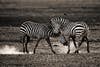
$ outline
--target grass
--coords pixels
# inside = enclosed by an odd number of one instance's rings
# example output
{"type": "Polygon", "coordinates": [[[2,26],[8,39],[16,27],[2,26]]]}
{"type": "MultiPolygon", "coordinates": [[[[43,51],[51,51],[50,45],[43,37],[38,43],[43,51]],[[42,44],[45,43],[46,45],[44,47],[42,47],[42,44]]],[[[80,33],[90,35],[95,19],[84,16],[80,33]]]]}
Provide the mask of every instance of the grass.
{"type": "Polygon", "coordinates": [[[61,55],[47,54],[42,54],[28,55],[30,54],[24,55],[0,55],[0,65],[4,67],[8,66],[11,67],[23,67],[21,66],[28,67],[34,67],[32,66],[37,67],[46,67],[50,66],[55,67],[99,67],[100,65],[100,55],[99,57],[100,54],[99,53],[95,53],[91,54],[92,53],[88,54],[73,54],[61,55]]]}
{"type": "MultiPolygon", "coordinates": [[[[90,41],[90,49],[91,53],[87,53],[73,54],[74,53],[70,54],[59,54],[55,55],[51,52],[50,48],[44,40],[43,40],[40,42],[38,47],[36,51],[36,54],[26,54],[8,55],[9,54],[3,55],[1,53],[0,58],[0,67],[49,67],[47,66],[56,67],[100,67],[100,37],[99,33],[100,31],[100,27],[99,29],[100,24],[96,24],[92,25],[90,23],[89,27],[90,25],[91,32],[89,37],[90,41]]],[[[12,46],[16,47],[17,50],[21,52],[22,52],[22,44],[20,42],[20,36],[22,35],[19,31],[19,27],[0,27],[0,49],[1,49],[5,46],[3,45],[7,45],[11,47],[12,46]]],[[[29,51],[33,51],[34,45],[35,43],[36,45],[36,40],[33,40],[33,42],[31,41],[28,45],[28,47],[29,51]]],[[[86,46],[82,45],[81,50],[82,51],[86,51],[86,46]]],[[[56,41],[56,39],[54,39],[50,41],[52,42],[52,43],[56,41]]]]}

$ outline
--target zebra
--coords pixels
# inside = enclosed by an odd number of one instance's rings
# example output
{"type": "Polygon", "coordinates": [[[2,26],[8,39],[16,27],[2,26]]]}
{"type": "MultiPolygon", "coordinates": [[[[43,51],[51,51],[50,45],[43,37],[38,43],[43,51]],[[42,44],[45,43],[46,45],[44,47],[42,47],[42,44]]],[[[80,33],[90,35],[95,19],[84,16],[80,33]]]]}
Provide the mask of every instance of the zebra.
{"type": "Polygon", "coordinates": [[[52,22],[50,23],[38,23],[30,21],[28,21],[24,22],[22,25],[21,23],[20,30],[23,34],[22,38],[23,48],[23,52],[25,53],[29,53],[28,48],[27,50],[27,45],[30,40],[30,37],[36,37],[37,38],[37,42],[34,49],[34,55],[36,51],[36,49],[37,47],[40,41],[40,40],[45,39],[49,45],[51,49],[51,50],[55,55],[55,52],[52,47],[51,44],[49,36],[50,37],[56,37],[60,35],[60,29],[59,31],[60,26],[56,23],[56,24],[52,22]]]}
{"type": "Polygon", "coordinates": [[[78,52],[81,45],[85,40],[87,44],[87,52],[89,53],[90,52],[89,49],[89,40],[88,42],[89,29],[88,25],[84,22],[83,21],[79,22],[71,22],[66,19],[65,19],[61,17],[53,17],[52,19],[51,17],[51,22],[55,22],[59,24],[61,26],[60,29],[61,27],[61,32],[63,36],[60,37],[60,42],[64,44],[62,45],[68,45],[68,52],[67,53],[71,52],[70,51],[70,47],[69,43],[70,41],[70,37],[72,39],[75,47],[76,48],[75,53],[80,53],[78,52]],[[78,44],[77,46],[76,42],[77,40],[78,44]],[[66,36],[65,37],[65,35],[66,35],[66,36]]]}

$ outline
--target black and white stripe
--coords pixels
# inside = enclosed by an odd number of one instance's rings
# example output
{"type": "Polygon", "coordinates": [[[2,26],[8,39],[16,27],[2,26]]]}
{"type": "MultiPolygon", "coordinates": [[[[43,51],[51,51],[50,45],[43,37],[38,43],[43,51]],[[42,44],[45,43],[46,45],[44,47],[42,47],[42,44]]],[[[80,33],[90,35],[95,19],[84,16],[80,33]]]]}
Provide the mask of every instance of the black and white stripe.
{"type": "Polygon", "coordinates": [[[44,23],[41,24],[29,21],[27,21],[23,23],[20,28],[20,31],[24,34],[22,40],[23,38],[23,52],[24,52],[28,53],[27,44],[30,40],[30,37],[36,37],[38,39],[34,49],[34,54],[36,49],[38,45],[38,43],[39,43],[41,39],[45,39],[51,48],[52,52],[55,53],[53,49],[52,48],[49,37],[54,37],[59,36],[60,32],[58,28],[59,28],[59,25],[55,24],[56,23],[52,23],[42,24],[44,23]]]}
{"type": "Polygon", "coordinates": [[[68,43],[70,42],[70,38],[72,38],[73,41],[76,48],[75,54],[76,53],[78,53],[79,48],[84,41],[88,42],[87,43],[87,50],[89,53],[89,43],[88,39],[89,29],[88,25],[84,22],[74,22],[62,21],[61,18],[64,20],[67,20],[61,17],[60,16],[60,20],[58,17],[55,17],[50,19],[52,20],[50,21],[58,23],[61,25],[61,29],[63,36],[62,35],[60,39],[61,43],[65,44],[63,45],[68,45],[69,46],[68,50],[69,48],[68,54],[70,51],[70,45],[68,43]],[[78,42],[78,45],[75,43],[78,42]],[[66,39],[66,40],[65,41],[65,39],[66,39]],[[66,41],[67,41],[67,42],[66,43],[66,41]]]}
{"type": "Polygon", "coordinates": [[[57,16],[55,16],[51,18],[51,22],[54,22],[59,24],[61,29],[63,29],[69,22],[70,21],[66,19],[59,16],[55,17],[57,16]]]}

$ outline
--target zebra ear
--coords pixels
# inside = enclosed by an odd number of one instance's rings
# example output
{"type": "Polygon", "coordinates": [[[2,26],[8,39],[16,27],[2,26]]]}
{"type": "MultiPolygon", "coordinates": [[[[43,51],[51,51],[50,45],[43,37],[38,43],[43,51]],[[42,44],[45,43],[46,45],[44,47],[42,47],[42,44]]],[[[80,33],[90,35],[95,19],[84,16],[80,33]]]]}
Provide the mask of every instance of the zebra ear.
{"type": "Polygon", "coordinates": [[[52,17],[50,21],[53,22],[54,21],[52,17]]]}
{"type": "Polygon", "coordinates": [[[53,23],[54,23],[58,20],[57,19],[55,16],[53,17],[49,20],[53,23]]]}

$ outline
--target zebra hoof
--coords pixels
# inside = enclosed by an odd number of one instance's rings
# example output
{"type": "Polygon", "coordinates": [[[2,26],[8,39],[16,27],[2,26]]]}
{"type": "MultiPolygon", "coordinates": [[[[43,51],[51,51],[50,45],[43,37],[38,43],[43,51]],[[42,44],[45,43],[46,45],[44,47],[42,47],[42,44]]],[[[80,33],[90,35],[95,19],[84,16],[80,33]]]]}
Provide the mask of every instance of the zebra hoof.
{"type": "Polygon", "coordinates": [[[78,51],[73,52],[76,54],[77,54],[80,52],[78,51]]]}
{"type": "Polygon", "coordinates": [[[57,52],[53,51],[52,50],[53,54],[57,54],[55,53],[57,52]]]}
{"type": "Polygon", "coordinates": [[[67,54],[71,53],[70,52],[70,50],[68,50],[67,54]]]}
{"type": "Polygon", "coordinates": [[[90,53],[90,51],[86,51],[89,53],[90,53]]]}
{"type": "Polygon", "coordinates": [[[29,54],[29,52],[25,52],[28,54],[29,54]]]}
{"type": "Polygon", "coordinates": [[[23,51],[24,54],[28,54],[30,52],[23,51]]]}
{"type": "Polygon", "coordinates": [[[36,54],[36,51],[34,51],[34,54],[36,54]]]}

